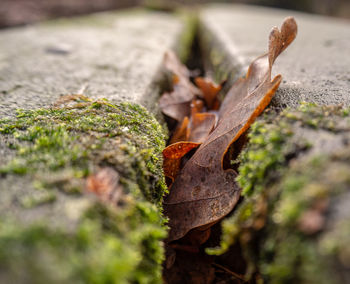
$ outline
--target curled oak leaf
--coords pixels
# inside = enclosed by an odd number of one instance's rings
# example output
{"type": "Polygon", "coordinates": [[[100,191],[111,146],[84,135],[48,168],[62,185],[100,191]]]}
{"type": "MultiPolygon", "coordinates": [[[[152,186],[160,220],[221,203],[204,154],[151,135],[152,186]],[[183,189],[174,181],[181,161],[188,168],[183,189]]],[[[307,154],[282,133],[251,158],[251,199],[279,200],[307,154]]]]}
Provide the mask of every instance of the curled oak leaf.
{"type": "Polygon", "coordinates": [[[116,204],[121,197],[122,193],[122,188],[119,183],[119,174],[113,169],[108,167],[101,169],[96,173],[88,177],[86,183],[86,189],[90,192],[94,193],[98,196],[105,201],[110,201],[116,204]]]}
{"type": "Polygon", "coordinates": [[[269,49],[268,53],[255,59],[250,65],[245,78],[237,81],[229,92],[228,96],[225,100],[219,114],[219,121],[217,126],[204,143],[198,149],[191,158],[179,172],[170,189],[170,194],[165,198],[164,205],[165,212],[169,219],[170,230],[168,242],[181,238],[191,230],[219,220],[229,213],[237,203],[241,191],[235,181],[237,174],[233,169],[223,170],[223,158],[228,149],[249,127],[254,120],[265,108],[271,100],[281,81],[281,76],[277,75],[271,82],[271,68],[275,59],[295,38],[297,31],[297,26],[294,18],[287,18],[282,25],[281,32],[275,27],[271,32],[269,38],[269,49]]]}
{"type": "Polygon", "coordinates": [[[184,156],[193,149],[199,147],[200,143],[186,142],[178,142],[171,145],[170,145],[163,150],[163,167],[164,175],[174,181],[175,178],[180,169],[181,163],[181,158],[184,156]]]}
{"type": "Polygon", "coordinates": [[[189,141],[198,143],[202,143],[206,140],[209,135],[213,130],[216,124],[217,120],[217,116],[213,113],[197,113],[191,117],[191,120],[189,128],[190,128],[190,134],[188,140],[189,141]]]}
{"type": "Polygon", "coordinates": [[[260,86],[261,88],[261,82],[271,79],[271,73],[272,65],[279,54],[295,39],[297,31],[297,25],[293,17],[289,17],[284,20],[280,32],[277,27],[273,28],[269,35],[268,52],[254,60],[251,65],[250,65],[245,78],[238,79],[228,92],[226,95],[219,111],[219,118],[223,117],[240,103],[248,94],[252,94],[260,86]]]}
{"type": "Polygon", "coordinates": [[[188,127],[188,136],[187,140],[192,142],[201,143],[207,138],[210,133],[214,128],[217,122],[217,115],[214,113],[206,113],[202,112],[204,108],[204,102],[199,99],[194,99],[191,104],[191,116],[190,121],[188,127]]]}
{"type": "Polygon", "coordinates": [[[206,103],[208,109],[213,110],[218,110],[220,105],[220,103],[217,97],[222,87],[221,85],[218,85],[214,83],[211,79],[207,78],[198,77],[194,79],[196,84],[202,92],[203,93],[203,97],[206,103]]]}
{"type": "Polygon", "coordinates": [[[190,72],[186,66],[180,62],[179,58],[176,55],[173,51],[169,50],[165,52],[163,60],[165,68],[170,71],[173,73],[171,74],[175,74],[181,78],[189,78],[190,76],[190,72]]]}
{"type": "Polygon", "coordinates": [[[179,90],[184,89],[179,87],[171,93],[164,93],[159,100],[159,106],[162,112],[169,117],[174,119],[178,121],[182,121],[185,117],[190,115],[191,109],[190,105],[191,105],[192,96],[188,98],[187,96],[188,92],[186,92],[186,89],[184,93],[183,93],[179,90]]]}
{"type": "Polygon", "coordinates": [[[199,89],[194,86],[189,79],[189,72],[187,68],[182,64],[173,52],[169,51],[165,54],[164,60],[164,64],[167,69],[173,74],[173,91],[170,93],[166,93],[161,96],[159,103],[160,108],[164,114],[178,121],[182,121],[184,117],[190,115],[191,107],[191,103],[195,96],[200,96],[202,95],[199,89]]]}
{"type": "Polygon", "coordinates": [[[188,141],[200,143],[206,138],[213,129],[217,122],[217,115],[214,113],[200,113],[203,109],[204,105],[203,101],[198,99],[194,99],[190,105],[191,111],[191,118],[185,116],[182,122],[176,129],[173,134],[169,143],[171,146],[171,144],[183,141],[188,141]]]}
{"type": "Polygon", "coordinates": [[[163,168],[165,176],[169,177],[173,181],[180,169],[181,165],[181,158],[193,149],[197,148],[209,135],[212,130],[213,130],[217,120],[216,115],[212,113],[196,113],[191,119],[191,125],[189,128],[189,120],[186,116],[182,124],[179,129],[176,130],[171,140],[172,144],[167,147],[163,150],[163,168]]]}
{"type": "Polygon", "coordinates": [[[173,51],[167,51],[164,56],[164,65],[168,71],[169,70],[174,75],[173,78],[173,84],[176,85],[180,85],[186,88],[191,94],[200,96],[202,95],[200,91],[197,87],[192,84],[189,78],[190,76],[190,72],[185,65],[182,64],[176,55],[173,51]]]}
{"type": "Polygon", "coordinates": [[[189,135],[190,137],[189,128],[189,123],[190,121],[188,117],[186,116],[183,120],[181,124],[181,125],[178,126],[172,136],[169,143],[170,145],[179,142],[184,141],[188,141],[189,135]]]}

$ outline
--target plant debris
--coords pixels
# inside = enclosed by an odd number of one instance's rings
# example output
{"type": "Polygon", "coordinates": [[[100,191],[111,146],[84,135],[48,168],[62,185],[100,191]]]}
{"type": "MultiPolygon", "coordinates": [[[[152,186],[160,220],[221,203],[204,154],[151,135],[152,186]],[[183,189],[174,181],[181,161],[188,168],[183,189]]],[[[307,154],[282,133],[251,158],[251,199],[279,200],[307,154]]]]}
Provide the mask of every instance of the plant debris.
{"type": "Polygon", "coordinates": [[[198,78],[194,80],[198,88],[190,81],[190,72],[179,61],[171,51],[165,55],[165,66],[172,73],[173,91],[165,94],[160,98],[160,106],[164,114],[177,121],[178,125],[171,140],[171,144],[163,151],[165,175],[170,179],[169,186],[170,193],[165,199],[163,204],[166,214],[169,218],[170,231],[167,241],[169,243],[191,235],[188,243],[192,246],[198,246],[206,241],[210,235],[210,227],[219,221],[234,208],[240,196],[241,190],[236,181],[237,173],[234,169],[226,167],[232,158],[228,153],[235,152],[236,144],[253,122],[269,104],[281,81],[282,77],[278,75],[271,80],[271,71],[273,63],[278,56],[294,39],[297,33],[297,26],[294,18],[290,17],[283,22],[280,30],[276,27],[272,29],[269,37],[267,53],[255,59],[250,65],[245,78],[241,78],[231,87],[220,106],[218,95],[221,87],[215,84],[208,78],[198,78]]]}

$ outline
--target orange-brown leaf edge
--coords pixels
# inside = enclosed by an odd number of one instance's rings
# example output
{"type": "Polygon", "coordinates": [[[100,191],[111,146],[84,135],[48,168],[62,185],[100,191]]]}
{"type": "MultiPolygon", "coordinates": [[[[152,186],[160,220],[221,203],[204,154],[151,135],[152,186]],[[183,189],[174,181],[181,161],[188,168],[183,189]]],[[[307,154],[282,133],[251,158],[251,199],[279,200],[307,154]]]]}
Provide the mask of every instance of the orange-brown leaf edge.
{"type": "Polygon", "coordinates": [[[202,92],[203,93],[203,97],[209,110],[217,110],[219,107],[219,102],[217,96],[220,91],[222,87],[221,85],[217,85],[212,81],[208,78],[198,77],[194,79],[196,84],[202,92]]]}
{"type": "Polygon", "coordinates": [[[190,121],[187,115],[183,120],[180,126],[178,126],[173,134],[169,143],[170,145],[179,142],[184,141],[188,141],[188,139],[190,134],[189,123],[190,121]]]}
{"type": "Polygon", "coordinates": [[[164,175],[169,178],[173,181],[180,169],[181,162],[181,158],[187,154],[190,151],[200,146],[200,143],[188,142],[178,142],[173,144],[166,147],[163,151],[163,167],[164,175]]]}

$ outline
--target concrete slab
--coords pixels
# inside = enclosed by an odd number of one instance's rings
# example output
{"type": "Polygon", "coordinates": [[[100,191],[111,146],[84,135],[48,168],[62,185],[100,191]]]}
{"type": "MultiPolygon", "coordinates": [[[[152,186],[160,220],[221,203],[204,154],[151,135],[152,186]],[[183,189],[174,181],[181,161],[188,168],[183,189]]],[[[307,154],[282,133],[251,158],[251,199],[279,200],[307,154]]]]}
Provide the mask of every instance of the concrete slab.
{"type": "Polygon", "coordinates": [[[53,21],[34,26],[0,31],[0,255],[4,256],[0,264],[0,283],[28,283],[28,278],[33,283],[85,283],[93,281],[101,282],[126,283],[136,282],[161,283],[161,264],[158,260],[163,259],[162,239],[166,236],[163,219],[159,211],[162,196],[166,188],[162,170],[161,152],[165,145],[165,133],[150,111],[156,109],[164,52],[190,40],[183,19],[173,15],[156,12],[132,11],[128,13],[103,13],[81,18],[53,21]],[[79,93],[92,98],[106,98],[114,104],[99,102],[85,102],[70,108],[53,109],[47,108],[63,95],[79,93]],[[15,112],[17,108],[29,109],[34,111],[23,111],[15,118],[15,112]],[[100,191],[101,186],[109,189],[107,193],[100,191]],[[86,247],[80,248],[82,237],[86,247]],[[110,270],[110,263],[119,268],[110,270]],[[147,110],[137,104],[147,106],[147,110]]]}
{"type": "Polygon", "coordinates": [[[288,16],[295,16],[299,28],[298,35],[294,43],[279,57],[274,65],[273,74],[282,74],[284,79],[272,103],[278,107],[290,106],[295,107],[301,101],[315,102],[321,104],[339,104],[350,105],[350,55],[349,51],[350,43],[350,25],[349,21],[300,13],[292,11],[264,8],[252,6],[221,4],[223,5],[209,5],[202,9],[200,17],[201,27],[201,39],[205,48],[205,54],[216,75],[217,79],[222,79],[229,73],[235,70],[234,79],[245,73],[250,62],[259,55],[266,52],[268,34],[273,26],[280,26],[284,18],[288,16]]]}
{"type": "Polygon", "coordinates": [[[184,27],[183,21],[177,17],[169,14],[158,12],[131,11],[127,12],[101,13],[90,16],[65,20],[53,21],[38,25],[0,31],[0,117],[7,116],[13,116],[15,109],[20,108],[30,109],[47,106],[54,102],[62,95],[79,93],[96,98],[107,98],[113,102],[124,101],[130,101],[142,104],[150,109],[154,107],[155,100],[158,95],[156,83],[165,50],[178,46],[184,27]]]}

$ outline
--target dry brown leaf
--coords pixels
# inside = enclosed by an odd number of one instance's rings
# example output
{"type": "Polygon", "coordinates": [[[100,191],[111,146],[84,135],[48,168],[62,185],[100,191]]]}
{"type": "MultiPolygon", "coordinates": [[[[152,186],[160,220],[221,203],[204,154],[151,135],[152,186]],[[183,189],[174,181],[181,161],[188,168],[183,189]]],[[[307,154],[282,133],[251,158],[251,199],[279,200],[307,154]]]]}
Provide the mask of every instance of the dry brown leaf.
{"type": "Polygon", "coordinates": [[[210,132],[214,129],[217,119],[215,114],[207,113],[196,113],[191,119],[190,124],[188,117],[185,117],[181,125],[175,132],[171,140],[171,144],[163,150],[163,170],[166,177],[170,178],[172,182],[181,168],[181,160],[183,156],[184,156],[193,149],[198,148],[201,143],[209,136],[210,132]]]}
{"type": "Polygon", "coordinates": [[[182,64],[176,55],[173,51],[168,51],[165,53],[164,60],[164,64],[167,70],[169,70],[173,75],[173,81],[174,85],[180,85],[188,89],[191,94],[200,96],[202,95],[199,89],[193,85],[189,79],[190,75],[190,72],[185,65],[182,64]]]}
{"type": "Polygon", "coordinates": [[[170,220],[169,224],[171,228],[168,241],[172,241],[181,238],[192,229],[217,221],[229,213],[237,203],[240,193],[240,189],[235,181],[237,174],[233,169],[223,170],[223,158],[229,147],[244,133],[259,114],[264,110],[271,100],[281,81],[281,76],[277,75],[271,82],[271,71],[272,65],[276,58],[295,38],[297,31],[297,26],[294,18],[287,18],[283,23],[280,31],[275,27],[271,32],[269,38],[269,48],[268,53],[259,57],[253,61],[249,67],[246,77],[237,81],[229,92],[219,113],[219,121],[217,126],[214,130],[180,171],[170,188],[170,193],[166,198],[164,202],[165,211],[170,220]]]}
{"type": "Polygon", "coordinates": [[[59,98],[55,103],[52,104],[53,108],[60,108],[64,106],[64,107],[69,108],[73,108],[77,107],[86,106],[90,101],[91,103],[91,99],[82,94],[70,94],[68,95],[64,95],[59,98]]]}
{"type": "Polygon", "coordinates": [[[202,143],[207,139],[209,135],[213,130],[216,124],[217,120],[217,116],[213,113],[197,113],[191,117],[190,125],[189,127],[190,133],[188,139],[191,142],[202,143]]]}
{"type": "Polygon", "coordinates": [[[163,151],[163,167],[164,175],[174,181],[175,178],[180,169],[181,163],[181,158],[184,156],[193,149],[198,148],[200,144],[201,143],[185,142],[178,142],[166,147],[163,151]]]}
{"type": "Polygon", "coordinates": [[[203,111],[204,107],[204,102],[202,100],[198,99],[194,99],[194,101],[193,99],[190,106],[191,110],[191,116],[192,118],[195,114],[200,113],[203,111]]]}
{"type": "Polygon", "coordinates": [[[191,107],[190,108],[192,97],[187,97],[188,92],[184,88],[180,87],[175,87],[174,91],[171,93],[164,93],[161,98],[160,97],[159,104],[160,108],[165,115],[178,121],[182,121],[185,117],[190,115],[191,107]],[[184,90],[184,92],[180,91],[184,90]]]}
{"type": "Polygon", "coordinates": [[[167,93],[163,94],[159,101],[160,108],[164,114],[178,121],[182,121],[184,117],[190,115],[191,107],[191,103],[195,96],[201,96],[200,90],[193,85],[189,79],[189,72],[185,66],[181,63],[173,52],[169,51],[165,54],[164,63],[166,67],[173,75],[173,90],[171,93],[167,93]]]}
{"type": "Polygon", "coordinates": [[[179,142],[184,141],[188,141],[189,135],[189,118],[186,116],[183,120],[181,124],[181,125],[178,126],[172,136],[169,143],[170,145],[179,142]]]}
{"type": "Polygon", "coordinates": [[[208,109],[214,110],[218,110],[220,105],[220,103],[217,97],[222,87],[221,85],[218,85],[214,83],[211,79],[207,78],[198,77],[194,79],[196,84],[202,92],[203,93],[203,97],[206,103],[208,109]]]}
{"type": "Polygon", "coordinates": [[[165,175],[173,181],[179,170],[181,165],[181,158],[191,150],[198,147],[207,138],[214,128],[217,122],[217,115],[213,113],[200,113],[204,103],[200,100],[194,100],[191,105],[191,120],[186,116],[179,127],[175,131],[170,141],[170,146],[166,147],[163,152],[163,168],[165,175]],[[181,154],[177,158],[172,157],[177,153],[181,154]]]}

